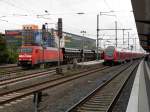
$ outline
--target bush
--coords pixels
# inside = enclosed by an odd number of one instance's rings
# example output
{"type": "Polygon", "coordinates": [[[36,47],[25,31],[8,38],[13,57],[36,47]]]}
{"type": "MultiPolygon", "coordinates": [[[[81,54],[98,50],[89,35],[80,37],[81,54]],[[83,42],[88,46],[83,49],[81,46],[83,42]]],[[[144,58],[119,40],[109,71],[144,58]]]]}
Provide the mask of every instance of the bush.
{"type": "Polygon", "coordinates": [[[4,37],[0,34],[0,64],[5,63],[16,63],[17,61],[18,54],[16,49],[18,49],[14,46],[8,46],[6,45],[6,41],[4,37]]]}
{"type": "Polygon", "coordinates": [[[7,62],[10,63],[16,63],[17,61],[18,53],[12,49],[8,48],[7,53],[8,51],[8,58],[7,62]]]}

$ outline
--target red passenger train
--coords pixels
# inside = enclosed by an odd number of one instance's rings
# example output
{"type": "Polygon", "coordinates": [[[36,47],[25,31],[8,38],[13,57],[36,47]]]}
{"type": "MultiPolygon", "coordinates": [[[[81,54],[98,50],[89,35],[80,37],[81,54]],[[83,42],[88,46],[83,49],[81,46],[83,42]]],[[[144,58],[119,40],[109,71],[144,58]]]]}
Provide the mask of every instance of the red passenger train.
{"type": "MultiPolygon", "coordinates": [[[[35,46],[31,45],[33,46],[25,45],[27,46],[21,46],[19,54],[18,63],[18,65],[23,66],[32,66],[39,65],[43,63],[51,63],[49,64],[57,62],[59,59],[58,53],[58,48],[50,47],[45,47],[43,51],[43,49],[42,46],[35,46]]],[[[79,49],[65,48],[61,48],[60,53],[60,61],[64,63],[68,63],[69,61],[69,63],[73,62],[73,59],[76,59],[77,61],[81,61],[83,56],[83,50],[79,49]]],[[[96,54],[94,50],[84,50],[84,61],[86,61],[95,60],[96,58],[96,54]]],[[[101,55],[99,52],[99,56],[101,55]]]]}
{"type": "Polygon", "coordinates": [[[104,51],[104,64],[108,63],[109,64],[121,63],[129,61],[134,59],[138,59],[143,57],[144,55],[144,54],[140,52],[136,52],[122,49],[118,49],[113,46],[108,46],[104,51]]]}

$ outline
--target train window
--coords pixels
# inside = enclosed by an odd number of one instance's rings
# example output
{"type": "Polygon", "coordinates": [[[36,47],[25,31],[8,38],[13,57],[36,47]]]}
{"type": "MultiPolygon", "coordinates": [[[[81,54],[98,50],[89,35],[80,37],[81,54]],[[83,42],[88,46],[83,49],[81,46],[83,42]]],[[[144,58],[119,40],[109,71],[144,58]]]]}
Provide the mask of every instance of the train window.
{"type": "Polygon", "coordinates": [[[21,47],[20,52],[27,53],[31,53],[32,52],[32,48],[22,48],[21,47]]]}
{"type": "Polygon", "coordinates": [[[109,48],[105,50],[105,54],[109,56],[113,56],[114,50],[113,48],[109,48]]]}

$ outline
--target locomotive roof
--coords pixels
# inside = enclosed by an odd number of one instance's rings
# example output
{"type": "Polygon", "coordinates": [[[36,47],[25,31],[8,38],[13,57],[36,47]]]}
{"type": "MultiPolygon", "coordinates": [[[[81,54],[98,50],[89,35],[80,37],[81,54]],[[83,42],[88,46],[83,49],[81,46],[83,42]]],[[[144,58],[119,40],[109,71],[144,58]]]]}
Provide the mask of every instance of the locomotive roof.
{"type": "Polygon", "coordinates": [[[143,53],[141,52],[137,51],[139,52],[135,51],[126,49],[122,48],[124,49],[118,48],[117,48],[114,46],[109,46],[104,50],[109,49],[114,49],[120,52],[128,52],[139,53],[143,53]]]}

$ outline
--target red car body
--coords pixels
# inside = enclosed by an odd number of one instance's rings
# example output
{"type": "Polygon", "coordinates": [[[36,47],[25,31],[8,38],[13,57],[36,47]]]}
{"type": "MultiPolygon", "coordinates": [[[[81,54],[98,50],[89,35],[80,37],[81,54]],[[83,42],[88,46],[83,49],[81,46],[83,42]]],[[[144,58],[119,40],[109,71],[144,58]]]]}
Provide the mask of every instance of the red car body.
{"type": "Polygon", "coordinates": [[[143,53],[135,52],[127,50],[118,49],[113,46],[109,46],[105,49],[104,54],[104,62],[107,63],[123,63],[121,62],[129,61],[133,59],[137,59],[143,57],[144,54],[143,53]]]}
{"type": "MultiPolygon", "coordinates": [[[[44,51],[43,48],[40,46],[22,46],[20,49],[19,55],[18,64],[22,66],[29,65],[33,66],[36,65],[43,63],[49,62],[53,62],[58,61],[59,57],[58,56],[58,49],[56,48],[48,47],[44,48],[44,51]]],[[[61,51],[60,52],[60,60],[63,60],[63,55],[61,51]]]]}

